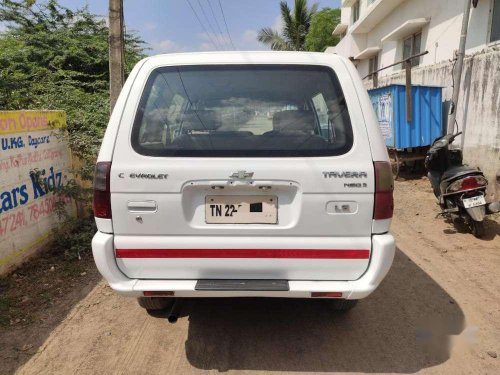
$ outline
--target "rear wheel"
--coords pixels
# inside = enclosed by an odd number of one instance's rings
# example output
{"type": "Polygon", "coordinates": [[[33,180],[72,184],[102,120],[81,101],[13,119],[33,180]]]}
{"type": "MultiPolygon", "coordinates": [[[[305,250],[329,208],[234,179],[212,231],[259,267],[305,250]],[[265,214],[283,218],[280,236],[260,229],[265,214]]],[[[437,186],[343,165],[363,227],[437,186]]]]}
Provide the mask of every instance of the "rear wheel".
{"type": "Polygon", "coordinates": [[[330,305],[335,311],[344,312],[350,310],[356,306],[358,302],[358,300],[337,299],[332,299],[328,301],[330,305]]]}
{"type": "Polygon", "coordinates": [[[149,311],[163,310],[171,306],[173,302],[173,298],[155,297],[139,297],[138,300],[139,305],[143,308],[149,311]]]}
{"type": "Polygon", "coordinates": [[[475,237],[480,238],[484,236],[485,231],[484,227],[484,223],[482,220],[481,222],[477,221],[471,220],[470,225],[472,233],[475,237]]]}

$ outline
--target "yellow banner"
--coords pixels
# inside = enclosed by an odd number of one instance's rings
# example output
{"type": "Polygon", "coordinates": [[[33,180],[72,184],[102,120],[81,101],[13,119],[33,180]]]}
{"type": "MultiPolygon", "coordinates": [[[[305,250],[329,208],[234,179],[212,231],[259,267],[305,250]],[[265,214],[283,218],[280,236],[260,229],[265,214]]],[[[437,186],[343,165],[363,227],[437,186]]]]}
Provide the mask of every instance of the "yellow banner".
{"type": "Polygon", "coordinates": [[[36,131],[66,128],[66,113],[63,111],[0,111],[0,135],[29,132],[36,131]]]}

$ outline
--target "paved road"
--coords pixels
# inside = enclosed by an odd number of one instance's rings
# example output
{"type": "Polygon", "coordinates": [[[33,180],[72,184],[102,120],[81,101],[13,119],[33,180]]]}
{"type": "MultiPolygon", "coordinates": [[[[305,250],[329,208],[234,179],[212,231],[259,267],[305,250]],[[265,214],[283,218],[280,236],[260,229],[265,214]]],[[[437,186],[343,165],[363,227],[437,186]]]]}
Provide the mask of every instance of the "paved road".
{"type": "Polygon", "coordinates": [[[348,314],[340,315],[333,312],[320,301],[246,299],[232,300],[197,300],[185,305],[182,318],[175,324],[169,324],[164,317],[147,315],[134,301],[117,296],[101,281],[50,335],[40,349],[18,372],[25,374],[183,374],[211,372],[285,373],[290,372],[403,373],[500,374],[500,359],[492,358],[487,352],[500,353],[500,273],[500,226],[497,220],[488,223],[488,234],[485,240],[476,240],[471,234],[457,232],[441,218],[436,219],[437,208],[424,180],[397,183],[397,208],[393,228],[399,247],[392,270],[380,288],[348,314]]]}

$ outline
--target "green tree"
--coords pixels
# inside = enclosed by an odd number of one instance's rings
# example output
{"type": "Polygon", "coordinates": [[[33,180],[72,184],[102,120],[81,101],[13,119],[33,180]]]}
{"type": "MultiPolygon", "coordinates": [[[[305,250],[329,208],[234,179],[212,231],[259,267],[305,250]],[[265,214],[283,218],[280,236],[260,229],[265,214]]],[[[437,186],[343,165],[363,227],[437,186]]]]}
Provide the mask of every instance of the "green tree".
{"type": "Polygon", "coordinates": [[[324,8],[313,16],[310,27],[305,40],[305,46],[308,51],[324,52],[327,47],[337,45],[340,39],[338,36],[333,36],[332,33],[335,28],[340,22],[340,9],[324,8]]]}
{"type": "MultiPolygon", "coordinates": [[[[0,5],[0,21],[7,26],[7,30],[0,34],[0,109],[9,110],[29,109],[38,110],[65,110],[67,114],[69,139],[72,151],[83,163],[79,178],[91,178],[94,162],[109,116],[108,28],[104,19],[91,14],[86,7],[73,11],[58,4],[56,0],[40,2],[29,1],[21,2],[10,0],[1,0],[0,5]]],[[[128,34],[126,38],[126,67],[129,72],[134,64],[144,56],[143,43],[137,36],[128,34]]]]}
{"type": "Polygon", "coordinates": [[[281,32],[269,27],[264,28],[259,31],[257,39],[261,42],[270,46],[272,50],[280,50],[305,51],[305,40],[310,27],[312,18],[316,12],[318,5],[314,4],[309,8],[307,0],[295,0],[293,12],[289,7],[286,1],[280,1],[280,8],[281,18],[283,22],[283,29],[281,32]]]}

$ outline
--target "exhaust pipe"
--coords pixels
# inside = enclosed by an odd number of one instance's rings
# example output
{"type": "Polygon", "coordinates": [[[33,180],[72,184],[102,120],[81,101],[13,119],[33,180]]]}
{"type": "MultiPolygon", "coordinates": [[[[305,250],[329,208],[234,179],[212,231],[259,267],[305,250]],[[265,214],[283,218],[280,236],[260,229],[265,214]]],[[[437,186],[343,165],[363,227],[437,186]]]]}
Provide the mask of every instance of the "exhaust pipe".
{"type": "Polygon", "coordinates": [[[488,214],[492,214],[500,212],[500,202],[493,202],[488,204],[487,205],[487,212],[488,214]]]}
{"type": "Polygon", "coordinates": [[[175,298],[174,302],[170,311],[167,317],[168,322],[174,324],[172,323],[176,323],[180,314],[181,304],[182,303],[178,300],[180,299],[175,298]]]}

